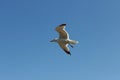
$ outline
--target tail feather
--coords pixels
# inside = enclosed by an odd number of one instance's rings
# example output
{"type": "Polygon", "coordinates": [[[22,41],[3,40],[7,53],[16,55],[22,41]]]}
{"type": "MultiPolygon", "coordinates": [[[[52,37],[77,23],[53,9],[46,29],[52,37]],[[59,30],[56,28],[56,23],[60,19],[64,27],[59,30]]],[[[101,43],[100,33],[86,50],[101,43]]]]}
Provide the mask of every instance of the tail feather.
{"type": "Polygon", "coordinates": [[[70,40],[70,44],[76,44],[80,42],[74,40],[70,40]]]}

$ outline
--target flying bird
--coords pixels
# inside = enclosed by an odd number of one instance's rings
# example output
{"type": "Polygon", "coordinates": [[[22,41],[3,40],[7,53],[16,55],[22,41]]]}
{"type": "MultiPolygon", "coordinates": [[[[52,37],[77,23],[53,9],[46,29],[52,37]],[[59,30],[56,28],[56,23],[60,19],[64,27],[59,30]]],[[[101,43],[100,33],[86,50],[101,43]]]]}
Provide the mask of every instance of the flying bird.
{"type": "Polygon", "coordinates": [[[57,42],[62,49],[69,55],[71,55],[68,45],[70,45],[73,49],[73,45],[71,44],[77,44],[78,42],[79,41],[71,40],[69,39],[69,35],[67,31],[65,30],[66,24],[62,24],[58,26],[54,29],[59,33],[59,38],[56,38],[50,41],[51,42],[57,42]]]}

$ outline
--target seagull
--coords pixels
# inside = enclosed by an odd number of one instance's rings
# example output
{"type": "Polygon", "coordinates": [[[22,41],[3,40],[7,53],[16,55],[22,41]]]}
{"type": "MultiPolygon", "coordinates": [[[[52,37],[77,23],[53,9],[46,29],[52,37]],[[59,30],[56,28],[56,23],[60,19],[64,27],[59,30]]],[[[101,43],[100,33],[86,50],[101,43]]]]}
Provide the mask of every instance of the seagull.
{"type": "Polygon", "coordinates": [[[68,47],[69,44],[73,49],[73,45],[71,44],[77,44],[78,42],[79,41],[71,40],[69,39],[69,35],[67,31],[65,30],[66,24],[62,24],[58,26],[54,29],[59,33],[59,38],[56,38],[50,41],[51,42],[57,42],[62,49],[69,55],[71,55],[70,51],[68,47]]]}

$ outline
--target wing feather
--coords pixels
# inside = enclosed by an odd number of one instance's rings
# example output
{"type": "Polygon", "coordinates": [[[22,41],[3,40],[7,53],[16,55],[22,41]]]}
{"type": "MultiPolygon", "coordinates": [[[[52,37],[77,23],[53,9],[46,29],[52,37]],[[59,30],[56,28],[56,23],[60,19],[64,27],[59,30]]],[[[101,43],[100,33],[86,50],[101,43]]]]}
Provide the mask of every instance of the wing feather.
{"type": "Polygon", "coordinates": [[[70,38],[69,37],[69,35],[65,29],[66,25],[67,24],[62,24],[58,26],[58,28],[57,26],[55,30],[59,33],[59,38],[66,39],[70,38]]]}
{"type": "Polygon", "coordinates": [[[71,55],[70,51],[68,47],[68,44],[64,43],[59,43],[59,45],[67,54],[71,55]]]}

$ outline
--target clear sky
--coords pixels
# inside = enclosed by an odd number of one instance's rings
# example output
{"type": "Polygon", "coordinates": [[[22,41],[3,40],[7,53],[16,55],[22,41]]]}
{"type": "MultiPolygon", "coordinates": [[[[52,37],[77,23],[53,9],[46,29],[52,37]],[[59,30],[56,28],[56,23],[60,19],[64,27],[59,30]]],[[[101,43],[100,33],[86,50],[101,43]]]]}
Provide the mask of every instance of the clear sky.
{"type": "Polygon", "coordinates": [[[120,80],[120,0],[0,0],[0,80],[120,80]],[[52,39],[58,37],[57,32],[53,29],[58,25],[63,23],[67,24],[66,30],[69,32],[71,39],[78,40],[80,43],[76,45],[73,49],[71,48],[72,56],[68,56],[61,50],[57,44],[48,42],[52,39]]]}

